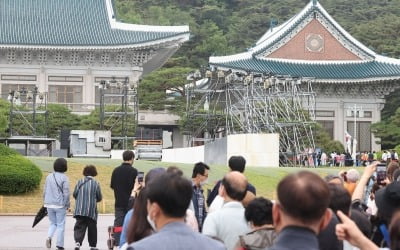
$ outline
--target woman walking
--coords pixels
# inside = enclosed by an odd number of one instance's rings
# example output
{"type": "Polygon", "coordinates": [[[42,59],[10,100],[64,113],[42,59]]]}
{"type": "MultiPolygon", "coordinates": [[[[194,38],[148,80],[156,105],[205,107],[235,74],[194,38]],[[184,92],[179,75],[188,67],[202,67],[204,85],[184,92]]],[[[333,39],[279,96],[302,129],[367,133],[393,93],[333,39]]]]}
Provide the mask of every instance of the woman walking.
{"type": "Polygon", "coordinates": [[[97,240],[97,219],[98,215],[97,206],[97,202],[100,202],[102,199],[102,195],[99,183],[93,179],[97,175],[97,171],[94,165],[87,165],[83,171],[84,178],[80,179],[76,185],[72,196],[76,199],[76,204],[74,213],[74,217],[76,221],[74,228],[75,250],[79,250],[85,236],[86,228],[88,232],[88,239],[89,245],[91,250],[96,250],[97,240]]]}
{"type": "Polygon", "coordinates": [[[48,175],[46,178],[44,190],[44,205],[47,209],[50,222],[50,226],[48,230],[48,236],[46,240],[46,247],[51,249],[53,235],[57,230],[57,236],[56,249],[60,250],[64,250],[64,242],[65,220],[67,211],[70,206],[70,199],[69,180],[65,173],[67,170],[67,161],[63,158],[59,158],[55,160],[53,166],[54,172],[48,175]]]}

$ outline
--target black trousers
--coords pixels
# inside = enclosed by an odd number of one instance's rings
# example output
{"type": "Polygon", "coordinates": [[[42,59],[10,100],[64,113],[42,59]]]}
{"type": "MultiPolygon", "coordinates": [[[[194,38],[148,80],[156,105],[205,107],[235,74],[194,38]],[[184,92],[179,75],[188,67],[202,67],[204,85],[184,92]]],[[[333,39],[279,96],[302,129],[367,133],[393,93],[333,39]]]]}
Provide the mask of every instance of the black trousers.
{"type": "Polygon", "coordinates": [[[74,228],[74,236],[75,242],[79,242],[81,246],[85,236],[86,228],[88,232],[88,238],[89,246],[92,247],[96,247],[97,243],[97,222],[94,220],[88,217],[84,216],[77,216],[75,217],[76,221],[74,228]]]}
{"type": "MultiPolygon", "coordinates": [[[[117,207],[115,207],[115,214],[114,227],[122,227],[124,219],[125,216],[128,210],[127,208],[117,207]]],[[[113,236],[114,236],[115,242],[115,246],[119,246],[121,232],[115,232],[113,236]]]]}

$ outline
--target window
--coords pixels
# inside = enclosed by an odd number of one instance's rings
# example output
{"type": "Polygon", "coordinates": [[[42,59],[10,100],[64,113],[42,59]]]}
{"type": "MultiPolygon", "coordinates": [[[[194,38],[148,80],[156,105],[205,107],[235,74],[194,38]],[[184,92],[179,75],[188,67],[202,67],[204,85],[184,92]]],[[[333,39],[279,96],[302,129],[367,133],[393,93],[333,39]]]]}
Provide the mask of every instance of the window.
{"type": "Polygon", "coordinates": [[[35,75],[14,75],[2,74],[1,76],[1,80],[14,81],[35,81],[37,80],[37,76],[35,75]]]}
{"type": "MultiPolygon", "coordinates": [[[[33,91],[35,87],[35,85],[31,84],[1,84],[1,94],[2,92],[1,98],[6,99],[11,91],[20,91],[22,92],[27,91],[33,91]]],[[[26,94],[20,94],[21,102],[25,102],[26,100],[26,94]]]]}
{"type": "MultiPolygon", "coordinates": [[[[372,118],[372,111],[357,110],[356,117],[359,118],[372,118]]],[[[354,117],[354,110],[347,110],[346,113],[346,117],[354,117]]]]}
{"type": "Polygon", "coordinates": [[[328,134],[332,140],[334,137],[334,121],[328,121],[320,120],[318,121],[317,121],[324,129],[328,134]]]}
{"type": "Polygon", "coordinates": [[[106,142],[106,138],[104,137],[99,137],[99,143],[105,143],[106,142]]]}
{"type": "Polygon", "coordinates": [[[334,111],[318,110],[316,112],[316,117],[335,117],[335,113],[334,111]]]}
{"type": "Polygon", "coordinates": [[[127,77],[95,77],[95,81],[96,83],[100,83],[103,80],[107,81],[111,81],[116,80],[114,81],[125,83],[123,82],[128,81],[129,83],[129,78],[127,77]]]}
{"type": "MultiPolygon", "coordinates": [[[[104,97],[104,103],[107,104],[122,104],[124,98],[123,93],[123,89],[121,88],[108,88],[110,89],[105,89],[104,92],[105,96],[104,97]]],[[[100,91],[98,86],[95,86],[95,103],[101,104],[100,103],[100,91]]]]}
{"type": "Polygon", "coordinates": [[[48,81],[55,82],[83,82],[83,76],[49,76],[48,79],[48,81]]]}
{"type": "Polygon", "coordinates": [[[82,103],[83,94],[82,93],[82,86],[66,85],[49,85],[49,102],[56,103],[82,103]]]}
{"type": "MultiPolygon", "coordinates": [[[[362,122],[357,121],[356,124],[356,138],[358,142],[357,145],[357,152],[371,151],[371,132],[370,125],[371,127],[371,122],[365,121],[360,121],[362,122]]],[[[354,122],[352,121],[348,121],[347,124],[347,131],[351,134],[349,135],[354,135],[354,122]]]]}

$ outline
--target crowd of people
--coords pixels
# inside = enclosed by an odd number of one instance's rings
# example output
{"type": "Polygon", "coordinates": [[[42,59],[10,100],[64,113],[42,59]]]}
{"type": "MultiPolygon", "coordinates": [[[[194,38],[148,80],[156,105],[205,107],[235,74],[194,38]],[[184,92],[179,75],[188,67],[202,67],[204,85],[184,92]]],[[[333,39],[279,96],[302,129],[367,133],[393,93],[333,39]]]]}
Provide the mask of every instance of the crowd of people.
{"type": "MultiPolygon", "coordinates": [[[[111,185],[115,198],[115,217],[113,233],[115,248],[127,250],[156,249],[208,249],[247,250],[264,249],[279,250],[294,249],[349,250],[400,249],[400,197],[400,168],[397,160],[393,159],[387,164],[373,160],[363,170],[362,174],[355,168],[321,178],[318,174],[305,170],[286,175],[278,184],[276,201],[256,196],[256,188],[250,184],[244,174],[246,161],[242,156],[232,156],[228,162],[229,170],[215,185],[206,198],[204,187],[211,170],[210,166],[202,162],[194,164],[191,179],[184,177],[183,173],[178,167],[154,168],[148,171],[143,179],[137,178],[138,170],[133,166],[134,156],[133,151],[124,151],[123,156],[123,163],[114,170],[111,177],[111,185]],[[383,181],[378,181],[379,177],[377,173],[378,166],[385,166],[385,175],[383,181]]],[[[88,165],[83,170],[84,177],[78,181],[72,194],[76,201],[74,216],[76,220],[74,228],[75,250],[80,250],[87,229],[90,249],[97,249],[97,232],[96,223],[98,214],[95,204],[103,198],[98,182],[93,178],[98,174],[94,165],[88,165]]],[[[44,193],[44,204],[48,211],[50,223],[46,245],[50,249],[53,236],[57,232],[56,249],[64,249],[63,238],[66,212],[69,208],[69,181],[66,175],[67,161],[61,158],[54,161],[54,173],[47,176],[44,193]]]]}
{"type": "Polygon", "coordinates": [[[379,158],[377,151],[363,152],[357,152],[354,156],[347,152],[338,152],[334,151],[330,153],[318,150],[319,151],[312,151],[302,154],[297,155],[297,162],[301,165],[309,167],[328,166],[332,167],[355,166],[366,166],[371,163],[375,160],[379,160],[387,163],[393,160],[395,161],[399,161],[398,153],[394,150],[384,150],[379,158]]]}

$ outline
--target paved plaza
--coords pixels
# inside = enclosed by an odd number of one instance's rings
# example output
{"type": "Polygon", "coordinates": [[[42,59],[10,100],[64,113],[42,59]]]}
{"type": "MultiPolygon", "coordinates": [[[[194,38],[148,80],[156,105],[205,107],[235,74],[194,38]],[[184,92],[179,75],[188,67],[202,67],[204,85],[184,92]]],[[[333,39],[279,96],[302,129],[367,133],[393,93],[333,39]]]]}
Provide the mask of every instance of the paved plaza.
{"type": "MultiPolygon", "coordinates": [[[[32,224],[34,217],[33,215],[21,216],[14,216],[2,215],[0,218],[0,250],[34,249],[46,249],[45,244],[45,240],[47,236],[47,230],[49,225],[49,221],[47,217],[42,220],[39,224],[32,228],[32,224]]],[[[114,215],[100,215],[98,221],[98,242],[97,247],[102,250],[107,248],[107,244],[108,234],[107,227],[113,224],[114,215]]],[[[69,250],[74,248],[73,229],[75,219],[71,216],[67,216],[65,235],[65,249],[69,250]]],[[[89,249],[88,241],[86,236],[83,243],[82,250],[89,249]]],[[[55,249],[55,244],[56,238],[53,237],[53,244],[52,249],[55,249]]]]}

